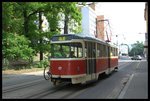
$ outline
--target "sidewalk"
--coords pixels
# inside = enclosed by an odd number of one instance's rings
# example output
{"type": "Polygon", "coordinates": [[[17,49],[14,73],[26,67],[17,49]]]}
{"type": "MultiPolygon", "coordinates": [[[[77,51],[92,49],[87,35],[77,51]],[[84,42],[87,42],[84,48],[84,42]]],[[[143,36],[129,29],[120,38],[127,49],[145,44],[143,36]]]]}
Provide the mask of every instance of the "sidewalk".
{"type": "Polygon", "coordinates": [[[22,75],[43,75],[43,71],[36,71],[38,72],[34,72],[22,73],[22,75]]]}
{"type": "Polygon", "coordinates": [[[133,73],[125,87],[124,88],[122,92],[118,98],[121,99],[148,99],[148,62],[146,61],[141,61],[137,67],[136,66],[136,70],[134,74],[133,73]]]}

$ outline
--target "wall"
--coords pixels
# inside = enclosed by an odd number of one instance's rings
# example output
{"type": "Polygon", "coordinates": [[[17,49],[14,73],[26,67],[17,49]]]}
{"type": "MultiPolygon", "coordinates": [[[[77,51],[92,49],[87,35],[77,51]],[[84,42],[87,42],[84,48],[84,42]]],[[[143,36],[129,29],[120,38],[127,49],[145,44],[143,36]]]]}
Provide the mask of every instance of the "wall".
{"type": "Polygon", "coordinates": [[[97,16],[97,38],[102,39],[100,40],[104,40],[104,21],[98,21],[100,20],[104,20],[104,15],[99,15],[101,16],[97,16]]]}
{"type": "Polygon", "coordinates": [[[145,41],[144,46],[144,50],[146,54],[146,56],[148,61],[148,2],[145,3],[145,8],[144,17],[146,21],[146,31],[147,31],[145,35],[145,41]]]}
{"type": "Polygon", "coordinates": [[[86,34],[94,36],[96,35],[96,19],[97,17],[95,11],[92,11],[94,10],[87,6],[83,7],[81,9],[82,16],[81,27],[83,30],[83,34],[86,34]]]}

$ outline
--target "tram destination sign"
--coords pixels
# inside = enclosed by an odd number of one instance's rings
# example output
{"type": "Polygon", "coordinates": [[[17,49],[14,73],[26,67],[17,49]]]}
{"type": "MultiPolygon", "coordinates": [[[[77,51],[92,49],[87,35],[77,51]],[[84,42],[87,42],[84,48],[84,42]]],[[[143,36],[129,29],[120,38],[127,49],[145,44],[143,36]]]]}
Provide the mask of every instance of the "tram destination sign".
{"type": "Polygon", "coordinates": [[[51,40],[54,41],[65,41],[75,39],[76,39],[78,38],[72,35],[55,35],[57,36],[52,36],[51,40]]]}
{"type": "Polygon", "coordinates": [[[59,39],[59,41],[65,41],[66,37],[64,36],[60,36],[59,39]]]}

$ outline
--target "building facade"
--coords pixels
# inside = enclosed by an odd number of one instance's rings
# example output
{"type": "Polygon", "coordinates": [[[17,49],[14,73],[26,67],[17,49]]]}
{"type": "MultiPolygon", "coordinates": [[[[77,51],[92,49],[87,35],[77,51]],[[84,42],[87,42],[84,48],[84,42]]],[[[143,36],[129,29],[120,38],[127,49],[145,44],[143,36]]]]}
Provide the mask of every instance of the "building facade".
{"type": "Polygon", "coordinates": [[[81,28],[83,29],[83,33],[86,34],[93,36],[97,35],[96,34],[96,19],[97,17],[95,12],[93,11],[95,10],[91,10],[93,9],[88,6],[86,6],[81,8],[82,19],[81,24],[81,28]]]}
{"type": "Polygon", "coordinates": [[[145,8],[144,17],[146,21],[146,30],[145,37],[144,50],[146,54],[147,59],[148,61],[148,2],[145,3],[145,8]]]}
{"type": "Polygon", "coordinates": [[[128,52],[129,48],[128,45],[124,44],[121,44],[119,47],[119,56],[128,56],[128,52]]]}
{"type": "Polygon", "coordinates": [[[104,15],[99,15],[101,16],[97,16],[97,38],[102,39],[100,40],[104,40],[104,21],[101,20],[104,20],[104,15]]]}
{"type": "Polygon", "coordinates": [[[81,27],[83,30],[83,34],[87,34],[98,38],[102,40],[104,40],[104,22],[102,21],[98,21],[100,20],[104,20],[104,15],[101,15],[97,16],[95,10],[95,4],[91,3],[93,4],[89,4],[88,6],[80,6],[79,9],[81,12],[82,16],[81,27]]]}

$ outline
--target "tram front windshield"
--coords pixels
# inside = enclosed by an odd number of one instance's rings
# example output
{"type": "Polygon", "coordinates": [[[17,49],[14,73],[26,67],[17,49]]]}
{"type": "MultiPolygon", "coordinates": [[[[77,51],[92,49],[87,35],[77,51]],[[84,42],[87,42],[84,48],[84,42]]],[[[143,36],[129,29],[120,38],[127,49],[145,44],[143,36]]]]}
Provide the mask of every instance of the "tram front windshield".
{"type": "Polygon", "coordinates": [[[82,58],[83,57],[83,53],[82,44],[78,42],[74,43],[55,43],[51,44],[51,57],[54,58],[82,58]]]}

